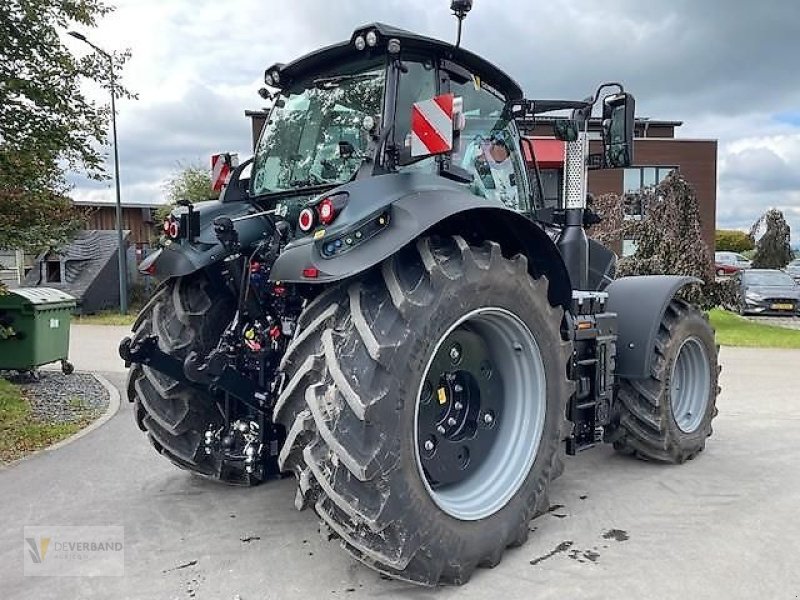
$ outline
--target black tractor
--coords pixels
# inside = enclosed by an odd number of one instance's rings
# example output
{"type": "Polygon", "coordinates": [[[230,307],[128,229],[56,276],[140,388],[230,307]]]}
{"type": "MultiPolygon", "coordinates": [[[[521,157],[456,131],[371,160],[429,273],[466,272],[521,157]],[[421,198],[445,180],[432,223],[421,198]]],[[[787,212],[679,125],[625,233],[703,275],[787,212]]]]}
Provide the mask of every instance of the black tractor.
{"type": "MultiPolygon", "coordinates": [[[[586,101],[530,101],[508,74],[461,47],[380,24],[359,27],[347,41],[267,69],[262,96],[273,102],[253,159],[235,169],[220,201],[177,207],[165,224],[165,246],[140,266],[162,282],[119,350],[130,367],[128,390],[137,423],[158,452],[181,468],[211,479],[248,486],[288,472],[298,477],[297,508],[312,507],[326,530],[357,560],[389,576],[426,585],[465,583],[476,568],[496,566],[506,548],[526,542],[529,520],[548,509],[548,486],[563,470],[564,458],[605,441],[622,453],[665,463],[681,463],[703,450],[716,410],[718,367],[714,333],[701,312],[678,297],[681,289],[697,280],[671,275],[614,279],[616,255],[588,238],[584,228],[597,218],[587,207],[587,170],[629,166],[633,157],[634,99],[617,84],[607,84],[586,101]],[[571,117],[548,119],[565,148],[563,201],[556,209],[545,207],[532,143],[519,132],[545,113],[567,110],[571,117]],[[596,104],[602,112],[603,153],[589,155],[588,122],[596,104]]],[[[472,2],[453,2],[460,23],[472,2]]]]}

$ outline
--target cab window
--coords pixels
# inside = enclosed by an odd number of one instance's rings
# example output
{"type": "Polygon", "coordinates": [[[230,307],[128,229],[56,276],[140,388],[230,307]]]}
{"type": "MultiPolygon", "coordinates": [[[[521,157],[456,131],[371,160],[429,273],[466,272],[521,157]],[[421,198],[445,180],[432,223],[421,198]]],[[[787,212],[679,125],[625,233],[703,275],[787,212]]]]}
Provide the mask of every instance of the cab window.
{"type": "MultiPolygon", "coordinates": [[[[403,63],[407,70],[400,78],[397,97],[395,128],[395,140],[403,159],[410,158],[411,123],[412,107],[414,103],[432,98],[437,95],[436,69],[432,61],[416,61],[407,58],[403,63]]],[[[429,157],[420,161],[414,161],[399,168],[401,172],[412,171],[435,172],[436,166],[436,157],[429,157]]]]}
{"type": "Polygon", "coordinates": [[[486,88],[478,77],[471,77],[465,81],[463,76],[450,74],[450,90],[456,98],[462,98],[465,123],[453,153],[453,163],[474,176],[470,188],[473,194],[499,201],[506,206],[518,211],[528,211],[527,200],[524,184],[524,167],[519,154],[516,127],[505,111],[505,101],[492,91],[486,88]]]}

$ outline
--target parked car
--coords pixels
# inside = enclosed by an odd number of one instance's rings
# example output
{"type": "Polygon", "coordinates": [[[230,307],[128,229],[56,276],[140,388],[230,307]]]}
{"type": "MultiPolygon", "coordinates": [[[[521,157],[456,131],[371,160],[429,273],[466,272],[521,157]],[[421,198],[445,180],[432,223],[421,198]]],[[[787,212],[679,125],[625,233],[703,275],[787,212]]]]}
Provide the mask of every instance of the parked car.
{"type": "Polygon", "coordinates": [[[744,269],[750,269],[752,265],[750,260],[740,254],[733,252],[715,252],[715,271],[718,276],[729,276],[744,269]]]}
{"type": "Polygon", "coordinates": [[[797,281],[800,282],[800,258],[796,258],[789,263],[785,269],[785,271],[797,281]]]}
{"type": "Polygon", "coordinates": [[[751,314],[795,315],[800,314],[800,285],[784,271],[765,269],[750,269],[741,271],[734,276],[739,285],[740,294],[738,308],[739,314],[751,314]]]}

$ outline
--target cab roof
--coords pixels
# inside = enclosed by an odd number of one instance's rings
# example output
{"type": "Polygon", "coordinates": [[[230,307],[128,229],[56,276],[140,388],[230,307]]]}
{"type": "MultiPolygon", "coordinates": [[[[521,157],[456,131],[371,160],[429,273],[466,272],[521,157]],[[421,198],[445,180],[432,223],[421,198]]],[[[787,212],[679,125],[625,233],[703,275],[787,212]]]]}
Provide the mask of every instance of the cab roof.
{"type": "Polygon", "coordinates": [[[314,51],[286,65],[280,64],[270,67],[267,71],[279,70],[282,78],[287,77],[290,81],[322,73],[331,65],[361,56],[386,52],[386,45],[389,39],[394,38],[400,41],[401,55],[416,51],[454,62],[477,75],[504,95],[508,101],[523,98],[523,93],[518,83],[507,74],[489,61],[461,47],[456,48],[452,44],[381,23],[373,23],[357,28],[349,40],[314,51]],[[359,51],[355,48],[354,41],[358,35],[362,35],[371,30],[376,31],[380,38],[375,49],[369,48],[359,51]]]}

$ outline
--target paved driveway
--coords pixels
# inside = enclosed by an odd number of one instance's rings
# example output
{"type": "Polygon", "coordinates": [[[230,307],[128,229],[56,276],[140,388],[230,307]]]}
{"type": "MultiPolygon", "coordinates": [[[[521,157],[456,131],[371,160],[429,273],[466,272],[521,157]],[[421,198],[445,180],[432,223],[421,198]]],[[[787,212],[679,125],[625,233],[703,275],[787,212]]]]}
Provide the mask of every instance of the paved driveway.
{"type": "MultiPolygon", "coordinates": [[[[498,568],[479,571],[467,587],[426,590],[383,579],[349,559],[334,543],[321,540],[313,516],[293,510],[294,483],[288,479],[251,489],[227,488],[189,476],[155,455],[134,425],[127,402],[111,421],[72,445],[33,458],[0,473],[0,598],[209,598],[213,599],[356,598],[607,598],[797,598],[800,593],[800,573],[797,562],[800,534],[800,451],[797,428],[800,423],[800,352],[723,348],[723,389],[713,438],[700,458],[677,468],[621,458],[604,446],[568,461],[566,473],[552,486],[553,511],[530,524],[535,531],[526,546],[508,552],[498,568]],[[22,577],[22,526],[27,525],[124,525],[126,549],[125,577],[97,578],[22,577]]],[[[73,356],[80,367],[89,366],[116,346],[117,330],[109,328],[107,333],[85,330],[91,356],[73,356]]],[[[122,372],[105,374],[119,387],[124,383],[122,372]]]]}

